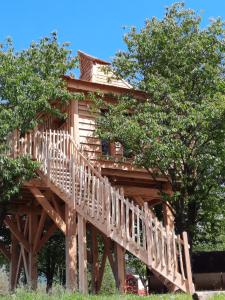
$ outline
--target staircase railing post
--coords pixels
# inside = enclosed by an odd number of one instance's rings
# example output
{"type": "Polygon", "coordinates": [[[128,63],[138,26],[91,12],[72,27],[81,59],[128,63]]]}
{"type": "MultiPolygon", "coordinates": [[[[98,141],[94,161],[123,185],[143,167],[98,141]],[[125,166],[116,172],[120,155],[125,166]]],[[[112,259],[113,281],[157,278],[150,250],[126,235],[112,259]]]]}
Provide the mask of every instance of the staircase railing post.
{"type": "Polygon", "coordinates": [[[33,149],[32,153],[33,159],[37,159],[37,129],[35,128],[32,135],[33,137],[33,149]]]}
{"type": "Polygon", "coordinates": [[[73,203],[72,203],[74,210],[76,206],[75,191],[75,176],[74,163],[74,159],[72,155],[70,162],[70,168],[71,176],[72,192],[72,199],[73,203]]]}
{"type": "Polygon", "coordinates": [[[188,290],[190,294],[193,294],[195,291],[194,285],[192,279],[191,265],[190,261],[189,246],[188,241],[187,232],[183,232],[182,234],[184,246],[184,253],[185,261],[186,271],[188,287],[188,290]]]}
{"type": "Polygon", "coordinates": [[[47,173],[48,181],[50,181],[51,171],[50,173],[51,169],[49,168],[51,168],[50,153],[50,146],[49,148],[50,144],[50,131],[49,134],[49,142],[47,136],[47,131],[46,133],[46,144],[47,160],[47,173]]]}
{"type": "Polygon", "coordinates": [[[104,181],[105,191],[105,207],[106,219],[107,235],[108,236],[110,236],[111,232],[110,219],[110,194],[108,178],[105,177],[104,179],[105,183],[104,181]]]}
{"type": "MultiPolygon", "coordinates": [[[[152,257],[151,248],[153,245],[151,243],[151,234],[150,230],[153,228],[150,229],[149,226],[149,220],[148,205],[145,201],[144,205],[144,209],[145,223],[145,228],[146,240],[147,246],[146,244],[148,265],[150,268],[152,265],[152,257]]],[[[152,227],[152,226],[152,222],[150,226],[152,227]]]]}

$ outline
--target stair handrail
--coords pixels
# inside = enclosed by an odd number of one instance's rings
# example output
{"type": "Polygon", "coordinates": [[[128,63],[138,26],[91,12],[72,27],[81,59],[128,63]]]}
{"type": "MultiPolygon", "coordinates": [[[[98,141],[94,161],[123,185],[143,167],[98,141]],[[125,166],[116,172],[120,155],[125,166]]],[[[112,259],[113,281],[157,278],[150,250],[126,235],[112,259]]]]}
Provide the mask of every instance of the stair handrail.
{"type": "Polygon", "coordinates": [[[183,265],[182,253],[187,254],[188,244],[186,234],[182,234],[182,240],[179,235],[175,235],[174,229],[165,228],[151,212],[147,205],[143,208],[138,205],[134,205],[134,203],[124,196],[123,193],[109,183],[108,178],[102,176],[96,169],[89,160],[80,150],[79,147],[68,132],[51,130],[43,132],[34,130],[33,134],[29,133],[22,138],[18,138],[18,134],[13,142],[13,150],[16,155],[24,154],[30,155],[35,159],[42,161],[44,172],[48,172],[50,177],[51,151],[57,151],[64,154],[62,160],[69,163],[73,171],[73,164],[76,163],[85,173],[89,169],[91,175],[103,183],[105,194],[109,195],[105,199],[107,205],[106,218],[107,231],[110,237],[118,228],[123,232],[125,226],[127,231],[126,235],[130,242],[147,251],[148,255],[148,264],[150,267],[157,264],[161,259],[159,255],[162,255],[162,266],[166,260],[173,262],[173,270],[171,270],[172,266],[170,262],[169,271],[174,273],[179,272],[183,280],[188,280],[191,286],[190,272],[187,269],[187,259],[183,265]],[[123,208],[123,214],[131,213],[132,228],[124,224],[120,228],[122,220],[118,220],[122,214],[122,206],[123,208]],[[138,235],[138,231],[140,226],[145,229],[145,233],[142,233],[142,240],[138,235]],[[164,253],[164,243],[168,243],[166,250],[169,253],[164,253]],[[179,271],[177,257],[179,257],[180,260],[179,271]],[[120,209],[119,216],[115,215],[118,209],[120,209]],[[141,221],[145,224],[140,225],[141,221]],[[55,140],[57,147],[55,149],[55,140]],[[183,246],[184,251],[181,250],[183,246]],[[40,144],[40,138],[42,141],[40,144]]]}

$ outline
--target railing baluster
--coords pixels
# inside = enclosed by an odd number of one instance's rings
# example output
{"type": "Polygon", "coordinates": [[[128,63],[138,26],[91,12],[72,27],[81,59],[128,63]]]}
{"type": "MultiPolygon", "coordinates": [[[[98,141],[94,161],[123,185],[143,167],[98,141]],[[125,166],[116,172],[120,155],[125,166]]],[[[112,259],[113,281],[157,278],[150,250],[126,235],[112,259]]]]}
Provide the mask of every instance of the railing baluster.
{"type": "Polygon", "coordinates": [[[130,205],[128,201],[124,202],[126,203],[126,231],[127,241],[130,241],[130,217],[129,215],[130,205]]]}
{"type": "Polygon", "coordinates": [[[121,191],[122,197],[121,196],[120,201],[121,217],[120,223],[121,225],[121,235],[123,239],[125,236],[125,217],[124,206],[124,202],[123,191],[121,191]]]}
{"type": "Polygon", "coordinates": [[[96,185],[96,199],[97,197],[96,206],[96,212],[97,220],[99,220],[100,210],[100,198],[101,192],[100,187],[99,178],[97,178],[96,185]]]}
{"type": "Polygon", "coordinates": [[[120,217],[119,202],[119,194],[117,189],[115,192],[115,225],[117,228],[118,229],[119,229],[120,223],[119,221],[120,217]]]}
{"type": "Polygon", "coordinates": [[[112,209],[112,226],[115,226],[116,224],[116,205],[115,201],[116,203],[115,191],[111,186],[110,190],[112,197],[112,203],[111,201],[112,209]]]}
{"type": "Polygon", "coordinates": [[[91,206],[91,213],[92,219],[95,215],[95,202],[96,196],[95,198],[96,190],[95,192],[96,188],[96,180],[94,176],[92,176],[92,193],[91,202],[87,204],[89,205],[87,206],[91,206]]]}
{"type": "Polygon", "coordinates": [[[177,241],[178,245],[179,257],[180,266],[182,279],[185,280],[185,276],[184,269],[183,261],[182,248],[180,235],[177,235],[177,241]]]}
{"type": "Polygon", "coordinates": [[[132,218],[132,224],[131,222],[132,226],[131,224],[132,228],[131,226],[132,234],[132,241],[135,242],[135,216],[134,207],[135,209],[134,204],[134,203],[132,200],[131,204],[132,218]]]}
{"type": "Polygon", "coordinates": [[[171,271],[171,254],[170,239],[170,232],[168,227],[166,227],[166,233],[167,239],[166,237],[167,251],[167,272],[170,273],[171,271]]]}
{"type": "Polygon", "coordinates": [[[165,266],[165,231],[163,226],[161,222],[160,224],[161,234],[161,263],[163,269],[165,266]]]}

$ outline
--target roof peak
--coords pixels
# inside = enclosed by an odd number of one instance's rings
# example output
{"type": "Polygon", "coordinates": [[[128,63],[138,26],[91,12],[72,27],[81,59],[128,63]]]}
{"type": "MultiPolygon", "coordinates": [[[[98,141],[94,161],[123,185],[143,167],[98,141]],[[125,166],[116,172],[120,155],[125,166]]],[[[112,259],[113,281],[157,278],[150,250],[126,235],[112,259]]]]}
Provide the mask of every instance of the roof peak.
{"type": "Polygon", "coordinates": [[[77,51],[77,52],[80,57],[83,57],[81,56],[85,57],[85,58],[97,63],[104,65],[110,65],[110,63],[106,61],[93,56],[86,53],[80,50],[77,51]]]}

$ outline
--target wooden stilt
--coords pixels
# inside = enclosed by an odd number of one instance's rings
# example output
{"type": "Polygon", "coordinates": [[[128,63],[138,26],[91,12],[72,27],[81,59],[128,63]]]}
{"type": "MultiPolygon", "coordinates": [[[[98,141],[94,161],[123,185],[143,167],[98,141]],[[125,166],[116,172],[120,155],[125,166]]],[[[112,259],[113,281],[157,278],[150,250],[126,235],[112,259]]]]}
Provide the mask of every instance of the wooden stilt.
{"type": "Polygon", "coordinates": [[[28,253],[28,275],[29,273],[28,284],[29,288],[36,290],[37,288],[37,279],[38,275],[37,266],[37,255],[34,250],[34,246],[35,238],[37,227],[37,215],[32,212],[32,213],[29,214],[29,239],[30,249],[28,253]]]}
{"type": "MultiPolygon", "coordinates": [[[[171,229],[175,228],[174,227],[174,216],[171,208],[168,202],[163,202],[163,218],[164,226],[169,227],[171,229]]],[[[171,187],[169,183],[165,183],[163,187],[164,192],[171,196],[173,195],[173,190],[172,192],[171,187]]]]}
{"type": "Polygon", "coordinates": [[[66,218],[65,216],[67,230],[66,233],[66,284],[66,288],[67,290],[72,292],[77,290],[77,237],[76,233],[77,233],[76,211],[66,205],[66,218]]]}
{"type": "MultiPolygon", "coordinates": [[[[24,245],[20,242],[19,241],[20,247],[20,252],[19,257],[16,274],[16,282],[19,278],[20,274],[22,265],[23,265],[26,278],[27,281],[29,277],[28,266],[28,259],[27,254],[28,256],[29,248],[26,252],[24,245]]],[[[22,235],[27,242],[28,246],[29,244],[27,238],[29,227],[29,219],[27,216],[25,220],[24,220],[18,215],[16,215],[15,220],[16,218],[17,228],[18,230],[22,235]]]]}
{"type": "Polygon", "coordinates": [[[190,261],[189,246],[188,241],[187,232],[183,232],[182,237],[183,235],[184,251],[185,264],[186,266],[187,278],[188,290],[190,294],[193,294],[195,292],[195,288],[192,279],[191,265],[190,261]]]}
{"type": "Polygon", "coordinates": [[[169,229],[173,229],[174,227],[174,218],[171,208],[169,207],[167,203],[163,203],[163,218],[164,226],[168,227],[169,229]]]}
{"type": "Polygon", "coordinates": [[[12,233],[11,236],[11,250],[10,248],[11,254],[10,267],[9,284],[9,288],[11,291],[15,290],[17,284],[16,279],[16,274],[19,257],[19,245],[18,241],[14,235],[12,233]]]}
{"type": "Polygon", "coordinates": [[[98,253],[98,247],[97,232],[95,227],[93,225],[91,229],[92,251],[92,293],[97,294],[99,291],[99,270],[98,253]]]}
{"type": "Polygon", "coordinates": [[[86,232],[86,222],[82,216],[78,215],[78,247],[79,267],[79,291],[84,294],[85,294],[88,292],[87,281],[87,251],[86,232]]]}
{"type": "Polygon", "coordinates": [[[117,288],[121,294],[125,292],[125,281],[126,277],[125,272],[125,252],[124,248],[119,245],[120,244],[115,243],[114,249],[115,253],[115,262],[116,284],[117,288]]]}

